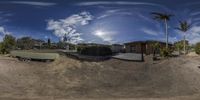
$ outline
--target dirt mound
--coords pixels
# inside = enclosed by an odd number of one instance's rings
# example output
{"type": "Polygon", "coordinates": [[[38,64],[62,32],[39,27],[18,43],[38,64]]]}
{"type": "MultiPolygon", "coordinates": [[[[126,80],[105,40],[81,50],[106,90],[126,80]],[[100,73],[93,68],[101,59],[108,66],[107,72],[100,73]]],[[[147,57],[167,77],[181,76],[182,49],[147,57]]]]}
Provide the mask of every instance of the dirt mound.
{"type": "Polygon", "coordinates": [[[191,52],[187,54],[187,56],[196,57],[200,55],[196,54],[196,52],[191,52]]]}

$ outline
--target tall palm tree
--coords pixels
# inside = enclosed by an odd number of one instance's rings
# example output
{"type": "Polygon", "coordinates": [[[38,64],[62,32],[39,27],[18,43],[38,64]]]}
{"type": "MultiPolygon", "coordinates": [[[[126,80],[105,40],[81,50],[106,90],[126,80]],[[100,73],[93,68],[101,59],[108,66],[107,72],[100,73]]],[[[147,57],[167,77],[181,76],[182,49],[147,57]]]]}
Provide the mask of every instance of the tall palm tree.
{"type": "Polygon", "coordinates": [[[156,60],[156,53],[159,51],[160,45],[158,42],[154,42],[152,45],[153,49],[153,60],[156,60]]]}
{"type": "Polygon", "coordinates": [[[165,26],[165,30],[166,42],[166,48],[168,48],[168,25],[167,20],[168,22],[173,15],[171,14],[163,13],[153,12],[151,13],[154,17],[152,18],[155,20],[164,21],[165,26]]]}
{"type": "Polygon", "coordinates": [[[186,32],[191,28],[191,24],[190,24],[186,21],[179,21],[179,27],[175,28],[183,32],[184,34],[184,54],[186,54],[186,32]]]}

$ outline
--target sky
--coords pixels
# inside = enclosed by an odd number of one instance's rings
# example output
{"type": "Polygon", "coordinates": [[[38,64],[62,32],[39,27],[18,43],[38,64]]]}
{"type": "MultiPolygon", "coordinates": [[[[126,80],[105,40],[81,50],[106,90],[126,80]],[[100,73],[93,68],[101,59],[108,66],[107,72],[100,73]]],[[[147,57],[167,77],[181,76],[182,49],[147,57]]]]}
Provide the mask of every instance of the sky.
{"type": "Polygon", "coordinates": [[[175,15],[170,19],[168,23],[169,37],[169,41],[172,43],[183,39],[183,35],[186,34],[186,38],[192,45],[200,41],[200,0],[123,0],[119,1],[115,0],[108,0],[104,1],[96,0],[0,0],[0,42],[6,34],[10,34],[18,38],[29,36],[38,39],[46,40],[49,38],[55,42],[62,40],[65,34],[69,33],[69,36],[74,37],[70,42],[75,43],[98,43],[107,44],[120,43],[120,44],[133,41],[154,40],[165,41],[164,24],[162,21],[153,20],[153,16],[149,13],[154,12],[160,12],[167,13],[175,15]],[[182,33],[174,28],[179,26],[179,21],[183,20],[188,21],[192,26],[188,32],[182,33]]]}

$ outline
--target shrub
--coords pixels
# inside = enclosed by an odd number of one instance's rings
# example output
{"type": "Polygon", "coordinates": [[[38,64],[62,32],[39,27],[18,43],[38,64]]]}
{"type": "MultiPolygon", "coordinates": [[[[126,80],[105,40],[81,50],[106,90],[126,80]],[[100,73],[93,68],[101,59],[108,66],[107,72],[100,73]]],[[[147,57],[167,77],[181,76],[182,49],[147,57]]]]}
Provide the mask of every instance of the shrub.
{"type": "Polygon", "coordinates": [[[84,55],[95,56],[105,56],[112,55],[112,51],[109,47],[103,46],[85,46],[87,47],[78,48],[79,53],[84,55]]]}
{"type": "Polygon", "coordinates": [[[174,51],[168,48],[162,48],[160,51],[160,55],[163,57],[168,57],[172,55],[170,54],[174,51]]]}
{"type": "Polygon", "coordinates": [[[8,52],[7,51],[5,47],[4,43],[0,43],[0,54],[4,54],[8,52]]]}
{"type": "Polygon", "coordinates": [[[195,52],[198,54],[200,54],[200,42],[196,44],[195,48],[195,52]]]}
{"type": "Polygon", "coordinates": [[[78,46],[77,48],[77,52],[80,53],[81,53],[81,52],[84,47],[82,46],[78,46]]]}
{"type": "Polygon", "coordinates": [[[15,37],[14,37],[10,35],[5,35],[4,40],[3,38],[3,42],[0,43],[0,53],[2,54],[6,54],[10,52],[11,50],[15,49],[16,41],[15,42],[15,37]]]}

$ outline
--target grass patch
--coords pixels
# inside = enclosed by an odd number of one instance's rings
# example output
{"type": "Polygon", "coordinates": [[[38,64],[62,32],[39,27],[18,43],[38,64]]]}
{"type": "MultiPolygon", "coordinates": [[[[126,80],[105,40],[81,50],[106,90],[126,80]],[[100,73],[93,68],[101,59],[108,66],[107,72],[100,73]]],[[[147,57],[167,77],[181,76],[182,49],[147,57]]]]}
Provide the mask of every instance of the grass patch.
{"type": "Polygon", "coordinates": [[[58,58],[59,56],[59,54],[55,53],[45,53],[37,52],[23,51],[12,51],[10,52],[11,56],[23,58],[35,59],[44,60],[54,60],[58,58]]]}

